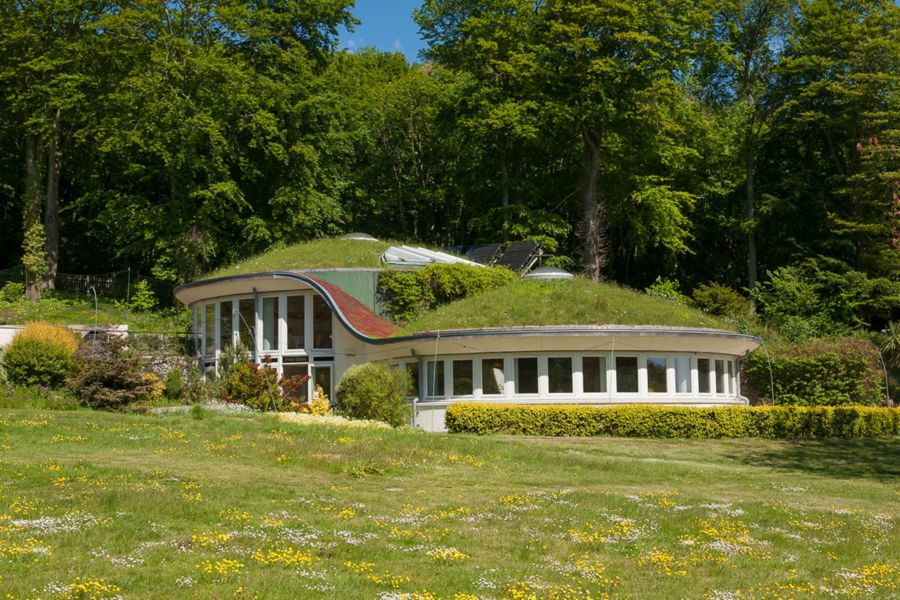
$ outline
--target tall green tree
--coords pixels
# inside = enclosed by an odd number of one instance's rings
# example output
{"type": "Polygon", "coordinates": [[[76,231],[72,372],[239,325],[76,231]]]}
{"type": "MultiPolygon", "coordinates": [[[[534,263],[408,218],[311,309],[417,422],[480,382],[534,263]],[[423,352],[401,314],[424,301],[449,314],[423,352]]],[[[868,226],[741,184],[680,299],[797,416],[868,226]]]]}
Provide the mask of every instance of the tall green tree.
{"type": "MultiPolygon", "coordinates": [[[[623,212],[644,211],[643,219],[636,219],[635,241],[644,248],[655,246],[674,253],[685,252],[690,234],[689,212],[695,199],[689,190],[679,188],[665,169],[652,168],[627,171],[622,158],[652,154],[658,167],[681,162],[693,153],[688,140],[682,139],[669,149],[661,146],[666,134],[658,137],[655,132],[675,132],[681,128],[678,119],[685,101],[678,86],[678,77],[688,72],[695,49],[693,43],[712,22],[711,11],[701,3],[677,0],[663,3],[595,0],[547,1],[544,22],[545,35],[542,68],[545,78],[541,85],[556,112],[580,139],[583,153],[580,187],[581,215],[579,234],[582,242],[585,274],[594,279],[602,278],[608,257],[609,204],[617,203],[623,212]]],[[[680,138],[677,134],[664,141],[672,142],[680,138]]],[[[628,164],[640,167],[641,159],[628,164]]]]}
{"type": "MultiPolygon", "coordinates": [[[[0,3],[0,88],[9,113],[19,124],[17,146],[21,148],[24,167],[23,200],[24,229],[28,232],[30,253],[34,253],[34,240],[41,235],[45,236],[46,269],[43,286],[54,288],[59,259],[60,233],[60,184],[66,148],[86,126],[91,105],[112,64],[104,70],[97,58],[104,37],[97,26],[113,8],[113,3],[93,0],[21,0],[0,3]]],[[[28,286],[28,297],[37,299],[41,282],[31,279],[28,286]]]]}

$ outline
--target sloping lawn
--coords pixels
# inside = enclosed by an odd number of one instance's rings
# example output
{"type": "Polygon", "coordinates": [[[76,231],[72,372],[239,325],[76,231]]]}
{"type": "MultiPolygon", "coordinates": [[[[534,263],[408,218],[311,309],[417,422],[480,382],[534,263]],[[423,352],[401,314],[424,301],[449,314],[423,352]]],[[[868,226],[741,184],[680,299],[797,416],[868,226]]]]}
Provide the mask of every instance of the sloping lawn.
{"type": "Polygon", "coordinates": [[[144,416],[75,411],[7,410],[0,414],[0,598],[213,598],[516,599],[661,598],[731,599],[896,598],[900,590],[900,544],[897,522],[900,499],[900,446],[896,440],[836,442],[502,439],[287,424],[268,416],[144,416]]]}

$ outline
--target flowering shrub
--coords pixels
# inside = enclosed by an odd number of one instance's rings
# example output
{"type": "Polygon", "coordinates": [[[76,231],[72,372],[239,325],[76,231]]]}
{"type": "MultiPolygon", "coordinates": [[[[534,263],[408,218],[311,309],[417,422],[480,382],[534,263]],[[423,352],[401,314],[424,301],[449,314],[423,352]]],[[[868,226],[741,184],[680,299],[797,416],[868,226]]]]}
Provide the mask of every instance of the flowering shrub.
{"type": "Polygon", "coordinates": [[[446,422],[449,431],[485,434],[497,433],[552,436],[588,436],[605,435],[627,437],[690,438],[725,438],[748,437],[781,438],[841,438],[886,436],[895,435],[900,431],[900,410],[866,407],[734,407],[703,408],[648,406],[610,406],[604,407],[457,403],[447,409],[446,422]]]}
{"type": "Polygon", "coordinates": [[[3,356],[4,366],[8,378],[11,383],[23,385],[41,385],[51,387],[60,387],[75,367],[74,355],[79,346],[80,341],[72,332],[62,327],[43,322],[32,322],[27,324],[23,330],[17,334],[3,356]]]}

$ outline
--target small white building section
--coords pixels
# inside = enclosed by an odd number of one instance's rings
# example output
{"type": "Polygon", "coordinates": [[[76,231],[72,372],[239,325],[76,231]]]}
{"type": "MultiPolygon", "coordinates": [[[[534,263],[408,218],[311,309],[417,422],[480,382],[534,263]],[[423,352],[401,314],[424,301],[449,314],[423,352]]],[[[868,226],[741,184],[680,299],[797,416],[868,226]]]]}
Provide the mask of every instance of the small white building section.
{"type": "Polygon", "coordinates": [[[372,361],[395,365],[408,371],[416,385],[409,400],[414,405],[413,424],[429,431],[444,431],[446,407],[455,402],[472,401],[523,404],[576,404],[599,405],[638,403],[693,406],[747,404],[740,390],[740,361],[762,343],[754,336],[714,329],[648,326],[606,325],[539,326],[431,331],[400,337],[395,326],[340,288],[309,273],[288,271],[233,276],[188,284],[175,290],[178,299],[193,309],[198,358],[207,369],[214,369],[226,348],[244,345],[253,361],[267,360],[282,376],[309,375],[307,394],[320,384],[333,399],[337,381],[350,365],[372,361]]]}

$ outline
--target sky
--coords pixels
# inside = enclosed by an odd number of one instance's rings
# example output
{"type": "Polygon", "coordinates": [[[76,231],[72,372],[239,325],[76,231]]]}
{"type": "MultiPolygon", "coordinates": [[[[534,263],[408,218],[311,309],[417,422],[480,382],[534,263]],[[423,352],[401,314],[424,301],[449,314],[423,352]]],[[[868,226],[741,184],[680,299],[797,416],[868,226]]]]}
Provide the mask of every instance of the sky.
{"type": "Polygon", "coordinates": [[[357,0],[353,13],[362,23],[352,32],[342,31],[340,38],[342,47],[352,51],[365,46],[373,46],[382,51],[399,51],[404,53],[410,62],[416,61],[419,50],[423,49],[425,44],[418,36],[418,27],[412,19],[412,10],[421,4],[421,0],[357,0]]]}

